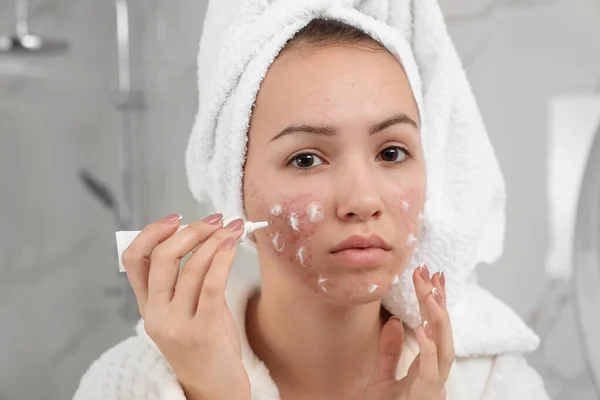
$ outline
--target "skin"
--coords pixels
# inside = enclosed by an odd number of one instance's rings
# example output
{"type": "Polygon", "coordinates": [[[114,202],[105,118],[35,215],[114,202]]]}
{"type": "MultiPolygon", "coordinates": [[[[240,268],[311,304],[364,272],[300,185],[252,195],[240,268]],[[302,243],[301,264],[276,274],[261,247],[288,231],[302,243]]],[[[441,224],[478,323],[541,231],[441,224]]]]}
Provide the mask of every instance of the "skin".
{"type": "Polygon", "coordinates": [[[358,305],[373,302],[389,289],[393,276],[402,272],[413,254],[413,248],[406,245],[409,233],[419,236],[418,212],[423,208],[426,178],[418,126],[419,114],[407,79],[399,63],[387,52],[366,47],[337,46],[320,48],[292,48],[282,53],[271,66],[258,94],[249,131],[249,142],[244,179],[244,201],[247,217],[254,221],[269,220],[271,226],[255,233],[262,273],[270,290],[290,290],[305,297],[307,289],[316,294],[315,299],[340,306],[358,305]],[[385,261],[375,268],[352,267],[331,256],[330,251],[342,241],[355,234],[366,236],[373,233],[380,235],[392,248],[385,261]],[[277,138],[278,133],[290,126],[329,127],[335,134],[330,136],[294,131],[277,138]],[[398,115],[405,115],[416,124],[396,123],[374,134],[369,134],[370,128],[398,115]],[[317,223],[311,222],[306,209],[311,203],[321,206],[325,218],[317,223]],[[297,157],[304,154],[313,154],[312,167],[301,169],[296,165],[306,165],[307,160],[297,157]],[[272,205],[281,205],[282,213],[278,217],[271,214],[272,205]],[[273,244],[273,235],[278,235],[279,246],[283,245],[283,252],[278,252],[273,244]],[[290,224],[292,214],[298,217],[297,231],[290,224]],[[326,293],[318,283],[319,276],[326,279],[326,293]],[[379,284],[381,289],[369,294],[368,288],[373,284],[379,284]],[[397,162],[383,161],[381,152],[387,150],[392,152],[385,159],[397,162]],[[304,248],[302,260],[297,255],[299,248],[304,248]],[[410,205],[407,211],[402,206],[404,201],[410,205]]]}
{"type": "MultiPolygon", "coordinates": [[[[244,205],[248,220],[269,220],[269,227],[253,233],[261,265],[262,289],[249,300],[245,326],[251,347],[268,368],[283,399],[445,400],[445,385],[454,356],[452,332],[445,302],[444,278],[438,273],[431,276],[426,267],[416,269],[413,279],[424,324],[414,332],[421,351],[405,378],[395,381],[395,371],[404,344],[404,328],[401,321],[382,313],[381,300],[396,274],[403,273],[415,249],[406,242],[409,234],[419,235],[420,225],[417,215],[424,205],[426,178],[419,131],[419,115],[406,77],[399,63],[389,54],[367,44],[350,46],[294,46],[284,51],[271,66],[259,91],[249,131],[249,145],[244,177],[244,205]],[[332,255],[332,249],[352,235],[377,234],[390,245],[381,260],[366,267],[332,255]],[[299,125],[326,126],[336,134],[328,135],[294,131],[276,138],[283,129],[299,125]],[[401,114],[405,117],[372,134],[372,127],[401,114]],[[307,165],[302,153],[314,154],[306,171],[296,167],[307,165]],[[319,277],[326,277],[326,291],[319,282],[319,277]],[[272,213],[273,206],[280,205],[281,213],[272,213]],[[309,218],[316,205],[318,218],[309,218]]],[[[123,261],[145,323],[145,328],[171,366],[189,400],[250,399],[250,382],[241,361],[239,336],[223,295],[235,253],[234,239],[242,235],[238,221],[222,227],[222,215],[212,215],[176,233],[180,220],[168,219],[147,225],[123,254],[123,261]],[[179,260],[189,252],[193,253],[178,277],[179,260]]]]}

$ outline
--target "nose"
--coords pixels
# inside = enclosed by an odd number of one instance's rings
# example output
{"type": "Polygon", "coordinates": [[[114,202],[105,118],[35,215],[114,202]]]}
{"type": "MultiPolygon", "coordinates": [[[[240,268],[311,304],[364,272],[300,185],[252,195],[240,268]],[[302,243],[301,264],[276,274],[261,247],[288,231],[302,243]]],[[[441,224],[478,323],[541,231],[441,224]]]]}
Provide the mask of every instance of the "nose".
{"type": "Polygon", "coordinates": [[[336,178],[337,215],[341,220],[348,221],[354,220],[363,222],[380,217],[384,210],[384,205],[375,173],[366,165],[362,164],[349,168],[344,168],[342,173],[336,178]]]}

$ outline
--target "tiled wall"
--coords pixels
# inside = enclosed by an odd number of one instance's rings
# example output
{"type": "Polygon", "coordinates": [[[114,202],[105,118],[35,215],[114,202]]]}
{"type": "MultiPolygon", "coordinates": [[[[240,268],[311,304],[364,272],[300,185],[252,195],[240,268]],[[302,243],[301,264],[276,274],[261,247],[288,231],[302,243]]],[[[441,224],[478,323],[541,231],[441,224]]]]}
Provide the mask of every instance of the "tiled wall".
{"type": "MultiPolygon", "coordinates": [[[[120,133],[129,125],[136,139],[135,222],[138,226],[172,212],[181,212],[187,222],[201,214],[188,192],[182,156],[196,109],[195,59],[205,5],[205,1],[180,0],[176,3],[154,0],[131,0],[133,85],[142,91],[144,106],[124,116],[117,106],[115,3],[86,0],[41,0],[32,2],[32,30],[40,35],[66,39],[70,48],[63,54],[21,57],[0,54],[0,344],[0,399],[70,399],[80,376],[95,357],[131,332],[137,309],[122,275],[116,272],[113,236],[115,228],[113,214],[85,189],[78,174],[85,168],[112,189],[118,188],[119,179],[117,147],[120,133]]],[[[546,378],[549,389],[555,399],[595,399],[597,395],[585,370],[574,311],[567,284],[548,291],[543,266],[547,240],[545,184],[546,102],[552,95],[600,90],[600,4],[597,0],[512,1],[446,0],[441,4],[448,17],[449,27],[466,67],[507,179],[509,195],[506,253],[496,265],[480,268],[481,283],[516,309],[524,318],[546,332],[542,348],[530,359],[546,378]],[[543,299],[557,306],[538,310],[537,304],[543,299]]],[[[0,33],[11,30],[12,1],[0,0],[0,33]]]]}

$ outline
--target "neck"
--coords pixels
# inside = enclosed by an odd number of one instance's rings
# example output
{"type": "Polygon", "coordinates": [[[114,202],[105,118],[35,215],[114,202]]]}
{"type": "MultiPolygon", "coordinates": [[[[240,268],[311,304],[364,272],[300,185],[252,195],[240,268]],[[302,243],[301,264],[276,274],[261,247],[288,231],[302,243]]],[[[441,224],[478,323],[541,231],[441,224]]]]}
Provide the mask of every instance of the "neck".
{"type": "Polygon", "coordinates": [[[263,275],[261,292],[251,299],[248,305],[246,324],[249,342],[254,352],[267,366],[281,393],[301,393],[307,398],[319,395],[329,398],[337,398],[347,392],[346,400],[362,392],[373,371],[377,357],[382,322],[380,302],[354,306],[344,306],[328,303],[307,288],[300,285],[281,285],[281,279],[270,272],[263,275]]]}

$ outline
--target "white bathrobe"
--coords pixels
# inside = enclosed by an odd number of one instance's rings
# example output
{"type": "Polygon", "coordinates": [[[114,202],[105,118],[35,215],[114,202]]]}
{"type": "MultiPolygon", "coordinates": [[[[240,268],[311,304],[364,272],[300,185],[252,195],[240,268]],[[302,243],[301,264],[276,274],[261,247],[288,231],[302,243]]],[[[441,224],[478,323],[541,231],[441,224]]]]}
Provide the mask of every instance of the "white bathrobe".
{"type": "MultiPolygon", "coordinates": [[[[118,344],[106,352],[93,363],[81,380],[73,400],[184,400],[185,396],[167,361],[147,334],[141,319],[136,328],[136,334],[118,344]]],[[[473,341],[472,352],[480,354],[468,357],[457,357],[447,383],[447,400],[549,400],[540,376],[528,365],[520,351],[531,338],[518,333],[494,348],[478,348],[473,341]],[[501,353],[494,354],[502,348],[501,353]]],[[[275,400],[280,399],[277,388],[266,367],[253,353],[248,343],[245,331],[245,316],[247,301],[257,286],[252,283],[234,282],[229,285],[227,291],[227,302],[237,326],[242,346],[242,361],[250,379],[252,400],[275,400]]],[[[404,349],[397,370],[397,379],[402,378],[419,351],[414,332],[406,328],[404,349]]],[[[477,289],[477,300],[483,311],[488,305],[492,311],[488,318],[493,318],[493,313],[499,302],[486,292],[477,289]]],[[[504,323],[514,323],[516,332],[522,332],[518,319],[512,319],[501,311],[500,318],[504,323]]],[[[512,327],[505,325],[507,332],[512,327]]]]}

